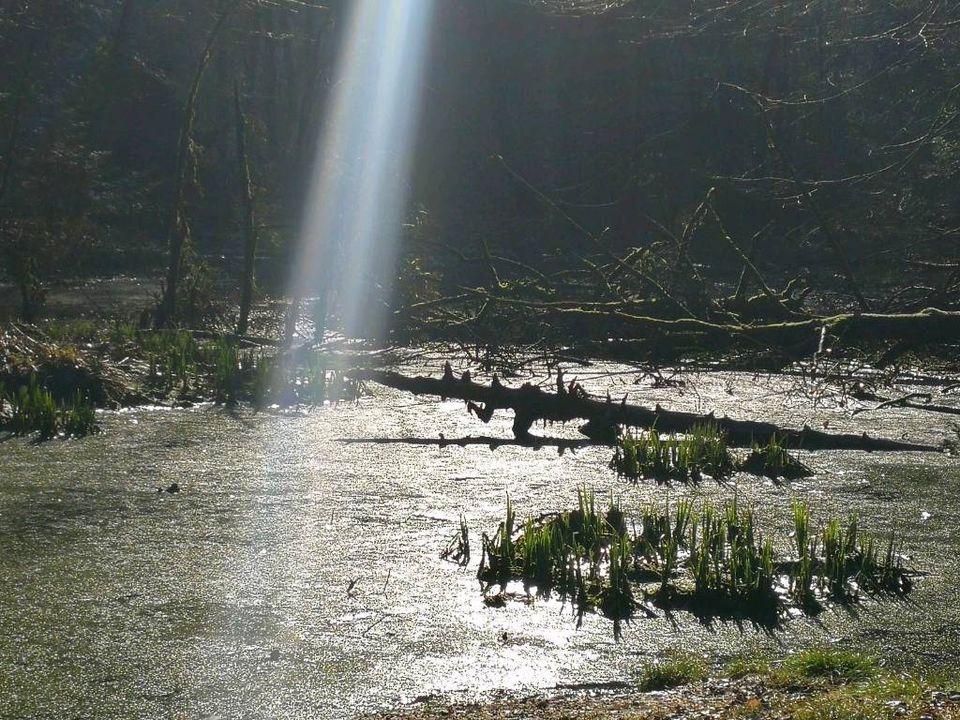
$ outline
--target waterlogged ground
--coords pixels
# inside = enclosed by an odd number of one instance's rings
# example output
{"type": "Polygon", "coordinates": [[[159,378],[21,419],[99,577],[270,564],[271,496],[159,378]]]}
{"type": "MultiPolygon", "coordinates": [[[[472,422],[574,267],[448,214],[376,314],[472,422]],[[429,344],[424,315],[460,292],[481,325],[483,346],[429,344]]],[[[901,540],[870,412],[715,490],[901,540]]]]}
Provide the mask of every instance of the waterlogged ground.
{"type": "MultiPolygon", "coordinates": [[[[293,416],[228,411],[207,407],[177,411],[145,409],[103,415],[104,434],[82,440],[33,444],[15,438],[0,445],[0,717],[340,718],[436,694],[459,701],[502,691],[525,693],[584,683],[628,680],[662,651],[681,648],[719,658],[745,649],[790,649],[828,640],[880,652],[892,659],[960,667],[960,522],[960,461],[936,454],[805,453],[818,476],[780,486],[743,475],[726,488],[710,483],[691,489],[623,484],[606,467],[611,451],[592,447],[574,453],[513,447],[345,443],[347,438],[455,438],[479,434],[510,437],[506,413],[484,427],[457,402],[436,403],[375,387],[362,401],[293,416]],[[685,614],[633,621],[617,644],[609,620],[591,615],[578,630],[568,608],[552,601],[484,608],[475,577],[477,556],[465,572],[437,556],[465,513],[478,549],[480,529],[494,530],[509,492],[521,515],[568,508],[582,486],[621,496],[627,509],[684,495],[739,499],[755,504],[763,527],[787,533],[790,497],[806,499],[817,517],[857,512],[866,531],[898,530],[923,577],[908,602],[872,603],[790,621],[774,632],[719,621],[709,628],[685,614]],[[157,493],[175,481],[180,494],[157,493]]],[[[686,386],[654,389],[621,368],[605,365],[576,371],[591,389],[671,407],[762,418],[935,441],[949,434],[949,417],[895,409],[852,416],[829,396],[816,408],[809,385],[796,378],[727,374],[683,375],[686,386]]],[[[539,430],[571,436],[571,427],[539,430]]]]}

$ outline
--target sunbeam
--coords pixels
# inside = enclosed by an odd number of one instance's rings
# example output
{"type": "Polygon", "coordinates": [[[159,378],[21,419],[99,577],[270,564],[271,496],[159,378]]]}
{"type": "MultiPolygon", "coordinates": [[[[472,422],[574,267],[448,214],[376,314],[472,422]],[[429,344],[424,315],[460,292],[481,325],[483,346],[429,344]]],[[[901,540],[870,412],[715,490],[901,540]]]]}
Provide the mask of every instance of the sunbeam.
{"type": "Polygon", "coordinates": [[[377,336],[383,323],[382,293],[377,286],[392,268],[408,192],[410,163],[418,113],[422,71],[430,34],[434,0],[360,0],[352,10],[347,38],[337,65],[334,90],[324,126],[308,198],[299,251],[292,269],[292,285],[299,297],[316,296],[316,316],[322,327],[329,309],[336,308],[343,328],[350,334],[377,336]]]}

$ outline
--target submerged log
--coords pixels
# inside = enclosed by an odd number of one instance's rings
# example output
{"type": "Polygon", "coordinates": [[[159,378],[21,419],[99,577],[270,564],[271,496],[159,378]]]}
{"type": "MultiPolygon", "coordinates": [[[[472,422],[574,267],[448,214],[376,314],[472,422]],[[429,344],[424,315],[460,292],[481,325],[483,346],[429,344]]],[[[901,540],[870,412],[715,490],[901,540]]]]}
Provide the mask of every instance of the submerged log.
{"type": "Polygon", "coordinates": [[[587,420],[581,430],[593,437],[599,436],[598,429],[620,426],[654,428],[663,433],[684,433],[705,422],[715,423],[732,446],[749,447],[755,442],[765,444],[774,436],[794,448],[819,449],[851,449],[871,451],[940,451],[939,446],[853,434],[826,433],[806,426],[799,429],[782,427],[771,423],[723,418],[707,415],[627,404],[626,398],[619,402],[591,397],[578,385],[565,386],[559,381],[555,392],[548,392],[528,382],[519,388],[505,387],[495,375],[489,386],[474,382],[467,376],[457,379],[447,364],[443,379],[419,376],[413,377],[392,371],[365,369],[349,371],[346,376],[358,381],[369,381],[418,395],[430,395],[467,401],[469,410],[487,424],[497,409],[509,409],[515,413],[513,431],[516,439],[526,441],[531,438],[530,429],[536,421],[564,422],[587,420]]]}

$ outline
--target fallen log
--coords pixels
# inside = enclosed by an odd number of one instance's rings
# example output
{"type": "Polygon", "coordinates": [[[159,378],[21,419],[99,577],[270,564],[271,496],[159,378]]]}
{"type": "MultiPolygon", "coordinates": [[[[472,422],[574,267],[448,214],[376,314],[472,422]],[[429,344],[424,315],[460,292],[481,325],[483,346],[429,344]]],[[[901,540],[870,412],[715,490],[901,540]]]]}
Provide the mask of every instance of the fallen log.
{"type": "Polygon", "coordinates": [[[910,313],[842,313],[829,316],[792,316],[782,321],[764,321],[750,322],[737,318],[661,317],[636,311],[624,302],[589,303],[572,301],[547,302],[517,298],[492,293],[484,289],[469,290],[451,301],[469,299],[538,314],[552,326],[563,327],[568,320],[588,324],[586,331],[592,330],[594,337],[578,344],[582,349],[605,356],[638,357],[654,351],[666,357],[708,349],[713,353],[742,349],[754,351],[774,351],[795,358],[807,357],[821,349],[825,343],[853,346],[864,343],[896,342],[898,347],[884,358],[886,364],[906,349],[960,341],[960,312],[929,308],[910,313]]]}
{"type": "Polygon", "coordinates": [[[561,422],[586,420],[580,431],[592,438],[605,438],[612,443],[612,430],[618,426],[654,428],[664,433],[684,433],[705,422],[715,423],[726,435],[731,446],[749,447],[756,443],[766,444],[773,436],[795,448],[818,449],[851,449],[871,451],[940,451],[940,446],[853,434],[826,433],[806,426],[799,429],[782,427],[771,423],[733,419],[664,409],[657,405],[654,409],[637,405],[589,396],[580,386],[573,383],[566,387],[560,380],[554,393],[528,383],[518,388],[506,387],[495,375],[489,386],[473,382],[466,373],[461,379],[455,378],[448,363],[443,378],[407,376],[394,371],[359,369],[345,373],[346,377],[359,381],[373,382],[417,395],[430,395],[467,401],[469,410],[485,423],[489,422],[495,410],[508,409],[514,412],[513,433],[517,440],[530,441],[530,429],[536,421],[561,422]]]}
{"type": "Polygon", "coordinates": [[[956,415],[960,415],[960,408],[952,406],[937,405],[932,403],[932,397],[930,393],[921,393],[913,392],[898,398],[884,400],[874,407],[867,407],[855,409],[852,414],[856,415],[865,412],[897,407],[929,412],[956,415]],[[923,402],[912,402],[919,399],[923,402]]]}

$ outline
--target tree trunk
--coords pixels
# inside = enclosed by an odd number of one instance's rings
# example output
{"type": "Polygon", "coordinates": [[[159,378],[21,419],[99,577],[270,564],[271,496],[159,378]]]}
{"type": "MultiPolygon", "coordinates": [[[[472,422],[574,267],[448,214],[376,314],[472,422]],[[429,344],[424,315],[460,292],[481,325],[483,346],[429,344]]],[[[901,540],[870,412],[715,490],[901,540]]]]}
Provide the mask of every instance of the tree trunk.
{"type": "Polygon", "coordinates": [[[301,296],[298,294],[292,298],[291,303],[287,310],[287,314],[285,320],[285,326],[283,342],[283,348],[288,349],[292,346],[293,336],[295,334],[300,311],[301,302],[301,296]]]}
{"type": "Polygon", "coordinates": [[[12,116],[10,130],[4,150],[4,163],[2,176],[0,176],[0,206],[3,202],[8,189],[20,134],[20,124],[24,106],[30,83],[30,76],[33,60],[37,46],[37,37],[36,33],[32,33],[26,50],[20,80],[17,87],[12,116]]]}
{"type": "Polygon", "coordinates": [[[237,152],[240,172],[242,220],[244,239],[244,262],[237,333],[242,336],[247,333],[250,310],[253,296],[255,280],[255,260],[257,244],[253,190],[246,147],[245,119],[241,103],[239,84],[235,83],[234,91],[235,99],[237,152]]]}
{"type": "MultiPolygon", "coordinates": [[[[0,238],[0,246],[7,269],[19,290],[21,298],[20,317],[27,322],[35,321],[37,311],[43,302],[43,287],[36,270],[36,258],[29,240],[25,238],[23,229],[12,222],[9,227],[2,227],[3,234],[0,238]]],[[[13,173],[20,135],[20,128],[24,107],[30,87],[30,77],[38,43],[38,33],[30,31],[30,36],[24,56],[22,69],[16,91],[8,136],[4,147],[2,176],[0,174],[0,209],[6,199],[13,173]]]]}
{"type": "Polygon", "coordinates": [[[789,443],[791,447],[810,449],[856,449],[872,451],[941,451],[940,446],[874,437],[865,435],[826,433],[808,428],[785,428],[769,423],[721,418],[693,413],[666,410],[657,406],[653,408],[592,398],[575,384],[568,389],[558,382],[558,392],[546,392],[536,386],[525,384],[519,388],[508,388],[495,379],[491,385],[482,385],[467,378],[455,379],[448,365],[443,379],[406,376],[392,371],[366,370],[350,371],[347,376],[360,381],[370,381],[418,395],[431,395],[468,401],[468,409],[484,422],[489,422],[495,409],[509,409],[515,412],[513,431],[516,439],[522,441],[534,440],[528,431],[536,421],[566,422],[581,419],[587,420],[593,428],[621,425],[630,427],[653,428],[666,433],[684,433],[706,422],[713,423],[723,432],[731,446],[750,447],[756,442],[764,444],[774,436],[789,443]]]}
{"type": "Polygon", "coordinates": [[[176,159],[173,194],[168,221],[168,266],[163,296],[157,310],[156,323],[157,327],[167,327],[173,322],[176,312],[176,303],[183,262],[184,251],[189,242],[189,230],[184,207],[188,169],[191,153],[191,138],[196,112],[196,104],[202,79],[211,58],[213,49],[228,17],[238,4],[240,0],[233,0],[222,10],[208,36],[206,44],[199,60],[192,84],[185,103],[176,159]]]}
{"type": "Polygon", "coordinates": [[[132,22],[135,8],[135,0],[124,0],[123,4],[119,12],[119,19],[107,53],[108,61],[112,64],[123,50],[127,40],[132,22]]]}

